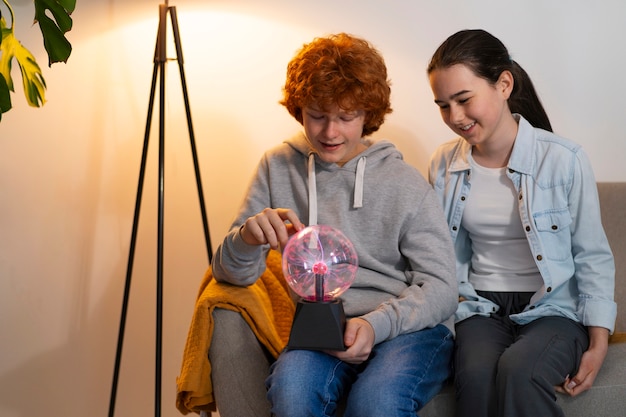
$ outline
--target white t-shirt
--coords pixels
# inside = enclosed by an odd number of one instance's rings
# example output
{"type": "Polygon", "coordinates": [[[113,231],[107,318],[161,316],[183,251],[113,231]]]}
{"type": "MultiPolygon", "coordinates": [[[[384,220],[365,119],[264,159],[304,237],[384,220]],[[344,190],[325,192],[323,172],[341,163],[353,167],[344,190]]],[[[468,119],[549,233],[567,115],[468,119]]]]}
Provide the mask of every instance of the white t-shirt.
{"type": "Polygon", "coordinates": [[[519,215],[517,193],[511,181],[506,174],[506,168],[490,168],[482,167],[472,160],[471,191],[465,206],[462,222],[462,226],[468,231],[472,244],[472,266],[469,276],[470,282],[476,290],[504,292],[535,292],[543,285],[543,281],[532,256],[519,215]]]}

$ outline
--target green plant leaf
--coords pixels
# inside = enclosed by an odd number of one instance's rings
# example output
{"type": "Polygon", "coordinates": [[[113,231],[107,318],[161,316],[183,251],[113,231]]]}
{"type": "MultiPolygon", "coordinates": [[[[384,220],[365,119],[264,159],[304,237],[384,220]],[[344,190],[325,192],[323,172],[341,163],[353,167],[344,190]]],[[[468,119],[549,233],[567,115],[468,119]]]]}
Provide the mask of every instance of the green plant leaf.
{"type": "Polygon", "coordinates": [[[39,107],[45,103],[45,89],[46,87],[42,72],[33,55],[15,38],[12,27],[8,28],[4,17],[0,17],[0,29],[2,36],[2,40],[0,44],[0,73],[4,80],[8,90],[15,91],[13,81],[11,75],[11,66],[13,58],[17,59],[21,72],[24,91],[28,104],[34,107],[39,107]]]}
{"type": "Polygon", "coordinates": [[[2,113],[4,113],[11,109],[10,91],[5,80],[4,76],[0,73],[0,121],[2,118],[2,113]]]}
{"type": "MultiPolygon", "coordinates": [[[[10,92],[7,85],[6,81],[0,72],[0,120],[1,122],[3,112],[9,111],[11,107],[10,92]]],[[[2,39],[2,32],[0,26],[0,53],[1,55],[2,39]]],[[[2,19],[2,9],[0,9],[0,19],[2,19]]]]}
{"type": "MultiPolygon", "coordinates": [[[[12,24],[9,28],[0,8],[0,121],[3,113],[11,109],[11,101],[10,94],[15,91],[11,71],[12,62],[15,57],[19,65],[22,77],[24,93],[30,106],[39,107],[46,103],[45,96],[46,84],[41,70],[34,56],[14,37],[14,17],[13,10],[8,0],[0,0],[9,11],[12,24]]],[[[70,14],[75,10],[76,0],[34,0],[35,8],[35,23],[38,23],[44,40],[44,45],[48,55],[50,65],[56,62],[66,62],[71,52],[71,45],[64,35],[72,28],[72,20],[70,14]]]]}
{"type": "Polygon", "coordinates": [[[70,16],[75,8],[76,0],[34,0],[35,8],[35,21],[38,23],[41,30],[44,42],[44,46],[47,52],[49,60],[49,66],[57,62],[67,62],[71,53],[72,47],[69,41],[65,38],[65,33],[71,30],[73,22],[70,16]],[[46,12],[48,9],[54,20],[46,12]]]}

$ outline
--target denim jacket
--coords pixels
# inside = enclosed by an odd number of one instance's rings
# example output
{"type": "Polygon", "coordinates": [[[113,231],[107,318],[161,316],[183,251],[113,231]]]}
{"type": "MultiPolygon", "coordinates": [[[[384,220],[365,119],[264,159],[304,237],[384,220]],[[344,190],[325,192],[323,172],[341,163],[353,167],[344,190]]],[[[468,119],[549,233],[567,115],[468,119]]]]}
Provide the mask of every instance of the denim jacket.
{"type": "MultiPolygon", "coordinates": [[[[514,115],[519,123],[518,132],[508,164],[507,174],[517,191],[519,213],[533,257],[544,282],[523,312],[509,316],[515,323],[524,324],[545,316],[560,316],[569,318],[586,326],[599,326],[614,331],[617,308],[614,298],[615,272],[614,260],[602,225],[596,183],[590,162],[580,146],[546,131],[534,128],[522,116],[514,115]]],[[[475,314],[487,316],[499,308],[496,304],[478,295],[468,280],[472,254],[471,242],[468,233],[461,225],[465,202],[471,190],[470,146],[462,137],[441,146],[432,157],[429,172],[429,178],[443,206],[455,247],[460,297],[464,299],[459,305],[456,314],[456,323],[475,314]]]]}

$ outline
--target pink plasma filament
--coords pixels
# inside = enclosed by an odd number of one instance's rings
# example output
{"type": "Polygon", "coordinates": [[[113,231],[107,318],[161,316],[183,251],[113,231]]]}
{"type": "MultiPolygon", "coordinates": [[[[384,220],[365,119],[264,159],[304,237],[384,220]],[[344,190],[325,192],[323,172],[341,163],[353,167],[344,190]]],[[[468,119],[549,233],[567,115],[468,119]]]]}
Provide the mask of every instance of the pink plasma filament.
{"type": "Polygon", "coordinates": [[[320,274],[325,274],[328,272],[328,268],[326,264],[323,262],[318,262],[313,265],[312,272],[317,275],[320,274]]]}

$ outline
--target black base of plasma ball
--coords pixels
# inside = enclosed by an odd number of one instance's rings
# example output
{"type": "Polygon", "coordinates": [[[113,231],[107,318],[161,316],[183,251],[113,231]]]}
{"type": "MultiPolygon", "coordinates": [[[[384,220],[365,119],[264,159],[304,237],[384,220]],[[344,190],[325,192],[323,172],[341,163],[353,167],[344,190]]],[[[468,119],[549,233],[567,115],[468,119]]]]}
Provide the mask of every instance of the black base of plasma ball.
{"type": "Polygon", "coordinates": [[[315,302],[303,300],[298,301],[291,330],[290,337],[287,347],[291,349],[326,350],[346,350],[343,339],[346,320],[341,299],[337,299],[329,302],[315,302]]]}

